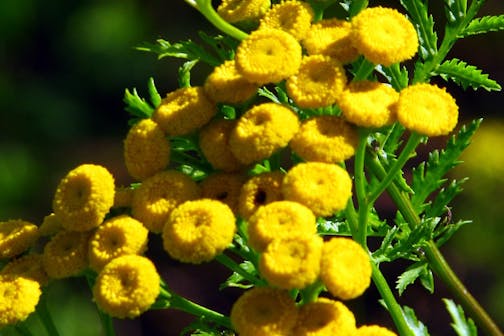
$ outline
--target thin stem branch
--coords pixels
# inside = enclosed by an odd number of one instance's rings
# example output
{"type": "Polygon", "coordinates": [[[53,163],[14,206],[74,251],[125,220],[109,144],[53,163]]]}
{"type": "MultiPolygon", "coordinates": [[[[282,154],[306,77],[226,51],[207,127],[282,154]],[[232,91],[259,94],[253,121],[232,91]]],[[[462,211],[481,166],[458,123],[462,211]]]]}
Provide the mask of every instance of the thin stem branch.
{"type": "Polygon", "coordinates": [[[229,269],[238,274],[242,276],[242,277],[250,282],[255,285],[264,284],[264,282],[259,279],[242,268],[236,262],[226,255],[225,254],[221,254],[215,257],[216,261],[217,261],[229,269]]]}
{"type": "Polygon", "coordinates": [[[367,249],[367,233],[368,215],[371,204],[368,201],[366,190],[366,181],[364,169],[364,164],[365,160],[368,131],[360,128],[359,133],[359,143],[356,152],[355,158],[354,173],[356,194],[358,203],[358,229],[356,233],[356,239],[363,247],[367,249]]]}
{"type": "Polygon", "coordinates": [[[59,336],[59,333],[53,320],[49,310],[48,308],[46,294],[42,294],[42,295],[37,306],[37,312],[44,327],[47,331],[49,335],[54,336],[59,336]]]}

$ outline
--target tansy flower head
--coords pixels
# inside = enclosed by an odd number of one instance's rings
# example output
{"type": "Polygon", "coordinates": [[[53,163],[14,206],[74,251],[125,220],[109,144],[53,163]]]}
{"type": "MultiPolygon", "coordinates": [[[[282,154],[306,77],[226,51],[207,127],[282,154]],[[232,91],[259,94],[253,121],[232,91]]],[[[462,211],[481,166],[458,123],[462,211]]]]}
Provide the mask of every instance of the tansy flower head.
{"type": "Polygon", "coordinates": [[[31,279],[37,281],[42,287],[48,284],[49,278],[43,266],[41,254],[28,254],[23,256],[16,259],[12,260],[6,265],[2,269],[0,272],[0,276],[5,276],[22,277],[31,279]]]}
{"type": "Polygon", "coordinates": [[[284,1],[274,5],[272,7],[264,16],[261,20],[259,29],[269,28],[280,29],[290,34],[298,40],[302,40],[310,27],[311,22],[313,18],[313,11],[308,3],[294,0],[287,1],[284,1]]]}
{"type": "Polygon", "coordinates": [[[0,259],[13,257],[22,253],[35,243],[38,237],[38,229],[36,225],[22,220],[7,220],[9,221],[0,222],[0,259]]]}
{"type": "Polygon", "coordinates": [[[234,304],[231,310],[230,318],[233,326],[240,336],[279,336],[290,335],[292,329],[296,321],[297,311],[294,300],[289,296],[288,292],[283,290],[265,287],[255,287],[242,294],[234,304]]]}
{"type": "Polygon", "coordinates": [[[122,255],[137,254],[141,254],[147,249],[148,231],[142,223],[126,215],[122,215],[108,220],[101,225],[94,233],[89,242],[89,247],[88,251],[89,259],[89,263],[92,269],[99,271],[107,263],[111,260],[122,255]]]}
{"type": "Polygon", "coordinates": [[[234,60],[228,60],[219,66],[215,67],[212,73],[207,78],[204,85],[205,92],[213,101],[221,103],[234,104],[243,103],[252,97],[256,92],[258,88],[258,85],[248,81],[237,71],[234,60]]]}
{"type": "Polygon", "coordinates": [[[122,187],[116,187],[113,207],[115,208],[124,207],[131,207],[134,191],[134,189],[130,187],[120,186],[122,187]]]}
{"type": "Polygon", "coordinates": [[[151,119],[144,119],[131,127],[124,142],[124,158],[126,167],[129,173],[134,179],[141,180],[145,179],[166,168],[169,162],[170,154],[170,145],[162,129],[151,119]]]}
{"type": "Polygon", "coordinates": [[[199,200],[186,202],[178,206],[171,214],[163,229],[163,244],[164,248],[173,258],[183,262],[187,262],[197,264],[211,260],[225,249],[231,244],[236,228],[234,215],[230,208],[220,201],[208,199],[201,199],[199,200]]]}
{"type": "Polygon", "coordinates": [[[52,213],[46,216],[45,216],[43,220],[41,225],[39,226],[38,231],[40,236],[51,236],[62,230],[62,223],[54,213],[52,213]]]}
{"type": "Polygon", "coordinates": [[[205,94],[203,87],[184,87],[176,90],[167,94],[166,98],[161,101],[161,103],[153,113],[152,118],[168,135],[173,136],[184,135],[190,133],[204,125],[210,121],[217,111],[216,105],[205,94]]]}
{"type": "Polygon", "coordinates": [[[323,243],[323,239],[317,235],[313,234],[301,235],[294,234],[279,238],[274,238],[267,246],[264,252],[261,254],[259,262],[259,269],[262,276],[273,286],[284,289],[301,289],[311,284],[318,278],[320,269],[320,261],[323,243]]]}
{"type": "Polygon", "coordinates": [[[145,311],[155,302],[160,290],[160,278],[154,265],[150,260],[142,256],[134,255],[126,255],[114,259],[107,264],[99,273],[93,288],[93,293],[94,299],[99,307],[105,312],[113,317],[122,318],[135,318],[145,311]]]}
{"type": "Polygon", "coordinates": [[[235,127],[230,134],[229,139],[229,145],[232,152],[237,159],[244,164],[249,164],[268,157],[281,148],[285,147],[297,131],[299,127],[299,121],[297,116],[292,110],[285,106],[274,103],[264,103],[253,107],[240,117],[235,127]]]}
{"type": "Polygon", "coordinates": [[[304,47],[309,55],[314,55],[319,54],[329,56],[344,64],[351,62],[357,58],[359,53],[358,52],[353,45],[351,39],[351,24],[346,21],[333,18],[331,19],[324,19],[319,21],[311,26],[302,42],[303,47],[304,47]]]}
{"type": "Polygon", "coordinates": [[[321,297],[315,301],[306,304],[300,307],[295,329],[293,335],[300,336],[356,336],[356,322],[353,314],[343,303],[325,298],[321,297]]]}
{"type": "Polygon", "coordinates": [[[408,129],[427,136],[434,136],[445,135],[451,132],[456,126],[458,119],[458,107],[454,99],[446,90],[430,84],[416,84],[403,89],[400,93],[397,108],[397,117],[399,122],[408,129]]]}
{"type": "Polygon", "coordinates": [[[306,161],[315,161],[331,163],[339,163],[354,156],[358,141],[358,135],[356,129],[351,125],[339,117],[333,116],[317,116],[306,120],[302,124],[300,128],[291,141],[289,145],[294,152],[306,161]]]}
{"type": "Polygon", "coordinates": [[[285,199],[303,204],[309,208],[318,216],[329,216],[338,211],[344,209],[348,201],[351,196],[352,182],[350,177],[346,170],[337,165],[319,162],[308,162],[298,164],[289,170],[284,178],[282,185],[282,192],[285,199]]]}
{"type": "Polygon", "coordinates": [[[259,208],[248,220],[248,228],[249,242],[250,246],[260,252],[264,251],[268,244],[276,238],[282,238],[294,235],[311,235],[316,233],[316,218],[310,209],[296,202],[284,201],[280,201],[270,203],[259,208]]]}
{"type": "Polygon", "coordinates": [[[132,206],[132,216],[140,221],[151,231],[155,233],[160,233],[166,221],[172,210],[180,204],[186,201],[195,199],[200,196],[200,190],[197,184],[188,176],[178,171],[172,170],[168,170],[159,173],[143,181],[140,187],[136,188],[133,195],[132,206]]]}
{"type": "Polygon", "coordinates": [[[352,20],[352,40],[357,50],[368,60],[376,64],[380,64],[387,66],[410,59],[416,54],[418,47],[418,39],[416,31],[413,25],[405,16],[394,9],[381,7],[368,7],[355,16],[352,20]]]}
{"type": "Polygon", "coordinates": [[[253,32],[238,46],[235,57],[237,70],[248,80],[260,85],[270,83],[276,83],[281,81],[296,73],[301,63],[302,51],[300,45],[293,36],[279,29],[260,29],[253,32]]]}
{"type": "Polygon", "coordinates": [[[0,275],[0,328],[12,324],[25,320],[31,313],[35,311],[35,308],[38,303],[41,293],[40,286],[37,281],[23,277],[16,277],[5,275],[0,275]]]}
{"type": "Polygon", "coordinates": [[[88,265],[88,245],[90,234],[89,232],[60,231],[45,245],[42,260],[44,268],[50,278],[59,279],[77,275],[85,269],[88,265]]]}
{"type": "Polygon", "coordinates": [[[199,144],[204,156],[215,169],[221,170],[227,172],[232,172],[240,169],[242,165],[231,152],[228,142],[229,135],[236,125],[236,120],[219,119],[215,119],[199,131],[199,144]]]}
{"type": "Polygon", "coordinates": [[[275,171],[273,172],[263,173],[252,177],[242,186],[238,202],[238,211],[240,216],[247,219],[260,207],[275,201],[279,201],[283,199],[283,196],[281,190],[281,185],[285,174],[280,171],[275,171]]]}
{"type": "Polygon", "coordinates": [[[356,242],[348,238],[335,237],[324,243],[321,261],[321,272],[320,274],[322,281],[332,295],[341,299],[346,300],[355,298],[359,296],[367,289],[370,284],[371,278],[371,262],[368,253],[356,242]]]}
{"type": "Polygon", "coordinates": [[[397,336],[395,333],[383,327],[376,325],[366,325],[359,327],[354,335],[359,336],[397,336]]]}
{"type": "Polygon", "coordinates": [[[53,201],[53,210],[65,229],[75,231],[87,231],[93,229],[103,222],[105,216],[113,205],[115,189],[114,183],[114,179],[107,169],[101,166],[92,164],[83,164],[72,170],[61,180],[57,188],[53,201]]]}
{"type": "Polygon", "coordinates": [[[345,71],[340,63],[332,59],[329,56],[317,55],[303,57],[298,73],[292,76],[287,79],[287,92],[297,105],[303,108],[315,108],[327,106],[334,104],[346,85],[346,78],[345,71]]]}
{"type": "Polygon", "coordinates": [[[201,187],[201,194],[203,198],[215,199],[228,205],[233,212],[237,212],[238,206],[238,202],[242,185],[243,185],[245,179],[243,175],[237,174],[216,173],[209,176],[202,181],[200,185],[201,187]]]}
{"type": "Polygon", "coordinates": [[[258,21],[269,9],[271,4],[269,0],[223,0],[217,9],[217,13],[226,21],[232,23],[240,23],[244,25],[249,25],[254,23],[258,21]]]}
{"type": "Polygon", "coordinates": [[[383,83],[368,81],[356,81],[349,84],[338,101],[339,105],[343,112],[345,119],[354,124],[362,127],[377,128],[392,124],[396,119],[396,104],[400,94],[390,86],[383,83]]]}

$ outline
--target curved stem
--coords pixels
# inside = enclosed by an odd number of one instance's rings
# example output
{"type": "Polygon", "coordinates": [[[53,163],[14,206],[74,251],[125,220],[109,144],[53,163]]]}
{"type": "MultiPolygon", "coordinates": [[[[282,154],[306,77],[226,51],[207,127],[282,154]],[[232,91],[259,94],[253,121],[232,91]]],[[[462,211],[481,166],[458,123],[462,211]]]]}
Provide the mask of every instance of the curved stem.
{"type": "Polygon", "coordinates": [[[242,277],[250,282],[255,285],[263,285],[266,283],[260,279],[259,279],[252,274],[248,272],[242,268],[233,260],[226,255],[225,254],[221,254],[215,257],[216,261],[217,261],[229,269],[238,274],[242,276],[242,277]]]}
{"type": "Polygon", "coordinates": [[[33,336],[33,335],[30,331],[23,323],[19,323],[14,326],[14,328],[20,335],[25,336],[33,336]]]}
{"type": "Polygon", "coordinates": [[[50,336],[51,335],[57,336],[60,334],[59,333],[53,320],[47,305],[46,294],[43,294],[41,297],[37,307],[37,312],[39,316],[41,321],[50,336]]]}
{"type": "Polygon", "coordinates": [[[356,194],[358,203],[358,228],[355,239],[365,248],[367,248],[367,243],[366,239],[367,235],[367,229],[368,215],[371,204],[368,201],[366,190],[366,180],[364,170],[364,165],[366,150],[368,131],[361,129],[359,131],[359,142],[356,153],[355,158],[354,173],[356,194]]]}

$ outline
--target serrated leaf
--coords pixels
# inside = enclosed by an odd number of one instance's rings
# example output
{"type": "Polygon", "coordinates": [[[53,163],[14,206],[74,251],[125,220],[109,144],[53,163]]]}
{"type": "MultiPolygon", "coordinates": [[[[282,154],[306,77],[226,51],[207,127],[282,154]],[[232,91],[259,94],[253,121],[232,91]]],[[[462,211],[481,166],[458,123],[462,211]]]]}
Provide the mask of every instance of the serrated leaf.
{"type": "Polygon", "coordinates": [[[454,223],[443,226],[434,232],[434,237],[436,241],[436,246],[441,246],[445,243],[452,237],[454,233],[458,231],[463,225],[471,223],[471,221],[465,220],[460,220],[456,223],[454,223]]]}
{"type": "MultiPolygon", "coordinates": [[[[219,290],[229,287],[234,287],[246,289],[250,288],[255,285],[249,282],[244,276],[236,272],[232,272],[234,273],[224,282],[219,286],[219,290]]],[[[248,273],[253,274],[257,272],[254,265],[251,261],[247,260],[239,264],[239,267],[248,273]]]]}
{"type": "Polygon", "coordinates": [[[425,270],[426,271],[421,273],[419,278],[421,283],[424,288],[428,290],[431,295],[434,291],[434,279],[432,271],[429,267],[425,270]]]}
{"type": "Polygon", "coordinates": [[[465,17],[467,9],[467,0],[445,0],[445,9],[446,17],[448,21],[448,23],[452,24],[456,24],[460,22],[465,17]]]}
{"type": "Polygon", "coordinates": [[[468,179],[466,178],[459,180],[453,180],[445,187],[441,189],[432,202],[426,209],[425,212],[426,216],[430,217],[441,216],[447,209],[448,204],[452,201],[455,196],[459,194],[462,190],[462,184],[468,179]]]}
{"type": "Polygon", "coordinates": [[[408,325],[413,332],[415,336],[429,336],[429,334],[427,328],[422,322],[418,320],[413,309],[407,306],[403,306],[403,311],[405,319],[408,325]]]}
{"type": "Polygon", "coordinates": [[[154,108],[155,108],[160,105],[162,99],[155,85],[154,79],[151,77],[150,76],[148,83],[148,90],[151,103],[154,108]]]}
{"type": "Polygon", "coordinates": [[[401,4],[408,12],[409,16],[413,23],[417,31],[420,47],[419,49],[420,55],[424,60],[434,56],[437,52],[437,35],[434,29],[434,21],[432,15],[429,15],[427,5],[427,1],[424,2],[415,0],[401,0],[401,4]]]}
{"type": "Polygon", "coordinates": [[[478,335],[476,326],[472,319],[466,318],[463,309],[460,305],[456,305],[452,300],[444,298],[443,301],[444,302],[453,322],[451,325],[455,331],[459,336],[476,336],[478,335]]]}
{"type": "Polygon", "coordinates": [[[398,276],[396,283],[396,288],[400,296],[408,286],[414,283],[416,279],[420,277],[422,273],[427,272],[428,268],[427,264],[424,262],[418,262],[407,268],[407,270],[398,276]]]}
{"type": "Polygon", "coordinates": [[[128,112],[133,116],[139,118],[147,118],[151,117],[152,113],[153,113],[154,109],[145,99],[140,97],[135,87],[131,93],[127,88],[125,91],[123,102],[126,104],[125,109],[128,112]]]}
{"type": "Polygon", "coordinates": [[[469,87],[471,87],[475,90],[481,87],[489,91],[493,90],[497,91],[501,90],[501,86],[495,81],[489,78],[487,74],[483,74],[481,70],[476,67],[456,58],[444,62],[436,68],[433,72],[434,75],[438,75],[446,81],[451,80],[461,87],[465,90],[469,87]]]}
{"type": "Polygon", "coordinates": [[[493,16],[485,16],[480,18],[476,18],[471,21],[464,30],[460,33],[459,37],[464,37],[472,35],[481,34],[489,32],[493,32],[497,31],[504,30],[504,13],[503,15],[493,16]]]}

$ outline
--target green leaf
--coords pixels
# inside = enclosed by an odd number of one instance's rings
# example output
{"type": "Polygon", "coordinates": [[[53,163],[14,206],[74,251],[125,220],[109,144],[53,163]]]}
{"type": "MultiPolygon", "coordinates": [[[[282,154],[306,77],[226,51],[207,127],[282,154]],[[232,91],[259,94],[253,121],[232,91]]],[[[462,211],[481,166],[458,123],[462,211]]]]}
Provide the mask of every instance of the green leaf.
{"type": "Polygon", "coordinates": [[[465,17],[467,10],[467,0],[445,0],[445,7],[446,17],[448,21],[449,24],[457,24],[462,21],[465,17]]]}
{"type": "MultiPolygon", "coordinates": [[[[249,281],[242,275],[236,272],[232,272],[234,273],[224,282],[219,286],[219,290],[230,287],[235,287],[245,289],[251,288],[255,285],[249,281]]],[[[248,273],[252,275],[257,274],[257,271],[254,265],[251,261],[247,260],[239,264],[239,267],[244,270],[244,272],[248,273]]]]}
{"type": "Polygon", "coordinates": [[[431,217],[440,216],[448,210],[448,205],[453,199],[457,195],[463,190],[461,186],[468,179],[466,178],[459,180],[453,180],[445,187],[440,190],[432,202],[425,210],[426,216],[431,217]]]}
{"type": "Polygon", "coordinates": [[[125,91],[123,102],[126,104],[125,109],[128,112],[134,117],[140,118],[142,119],[146,118],[150,118],[154,110],[154,109],[145,99],[140,97],[137,92],[136,88],[133,88],[131,93],[127,88],[125,91]]]}
{"type": "Polygon", "coordinates": [[[401,296],[403,292],[409,285],[413,284],[420,275],[428,270],[428,265],[424,262],[418,262],[407,268],[407,270],[398,276],[396,283],[396,288],[401,296]]]}
{"type": "Polygon", "coordinates": [[[152,104],[155,108],[160,105],[162,99],[155,85],[154,79],[151,77],[150,76],[148,83],[148,93],[149,91],[150,100],[152,104]]]}
{"type": "Polygon", "coordinates": [[[335,216],[336,217],[327,218],[317,217],[317,232],[321,235],[340,235],[350,236],[351,234],[349,226],[343,218],[339,218],[335,216]]]}
{"type": "Polygon", "coordinates": [[[475,90],[481,87],[489,91],[495,90],[497,91],[501,90],[501,86],[495,81],[489,78],[487,74],[483,74],[481,70],[476,67],[456,58],[444,62],[433,71],[433,74],[441,76],[445,81],[451,80],[460,86],[465,90],[470,86],[475,90]]]}
{"type": "Polygon", "coordinates": [[[178,83],[180,88],[186,88],[191,86],[190,80],[191,78],[191,71],[193,67],[197,64],[199,60],[195,58],[195,60],[188,61],[183,63],[183,65],[179,67],[178,72],[178,83]]]}
{"type": "Polygon", "coordinates": [[[497,31],[504,30],[504,13],[503,15],[493,16],[486,16],[479,18],[473,19],[467,26],[459,35],[460,37],[464,37],[472,35],[480,34],[497,31]]]}
{"type": "Polygon", "coordinates": [[[422,322],[418,320],[413,309],[407,306],[403,306],[403,310],[404,316],[408,325],[413,332],[415,336],[429,336],[429,334],[427,328],[422,322]]]}
{"type": "Polygon", "coordinates": [[[456,305],[452,300],[444,298],[443,300],[450,315],[452,319],[453,323],[451,325],[455,331],[459,336],[476,336],[478,335],[476,326],[472,319],[466,318],[463,309],[460,305],[456,305]]]}
{"type": "Polygon", "coordinates": [[[427,5],[427,1],[409,0],[400,0],[401,4],[408,12],[409,16],[413,23],[417,31],[420,47],[420,56],[424,59],[432,58],[437,52],[437,35],[434,29],[434,21],[432,15],[429,15],[427,5]]]}
{"type": "Polygon", "coordinates": [[[465,220],[459,220],[458,222],[445,225],[438,228],[434,233],[434,237],[436,241],[436,246],[441,246],[449,240],[453,235],[456,232],[464,225],[471,223],[471,221],[465,220]]]}

